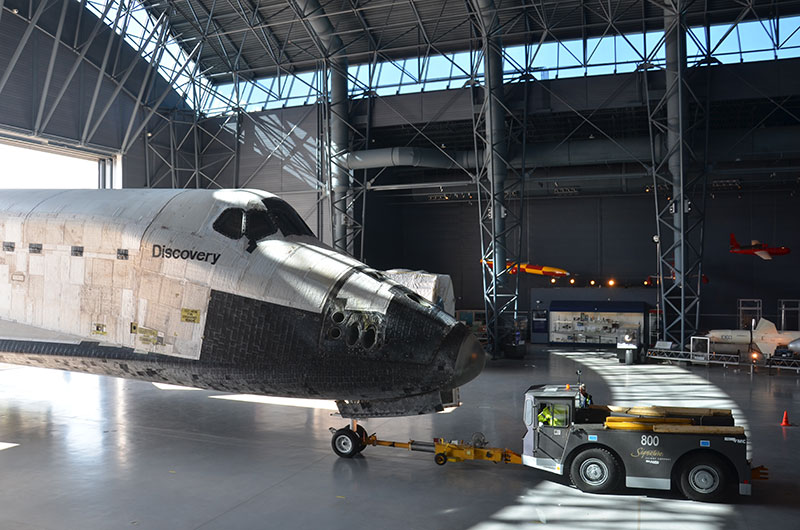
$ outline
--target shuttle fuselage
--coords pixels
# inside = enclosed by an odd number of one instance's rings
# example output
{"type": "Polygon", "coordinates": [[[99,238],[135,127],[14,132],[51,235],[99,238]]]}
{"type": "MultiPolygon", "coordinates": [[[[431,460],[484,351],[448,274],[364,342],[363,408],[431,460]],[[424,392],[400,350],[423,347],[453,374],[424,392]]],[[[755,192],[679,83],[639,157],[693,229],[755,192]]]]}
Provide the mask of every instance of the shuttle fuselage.
{"type": "Polygon", "coordinates": [[[363,417],[431,412],[441,407],[440,395],[476,377],[485,359],[477,340],[461,324],[420,297],[359,262],[321,244],[290,205],[268,193],[251,190],[10,190],[0,193],[0,321],[0,362],[25,364],[237,392],[337,399],[343,415],[363,417]],[[35,330],[48,330],[46,340],[35,330]]]}

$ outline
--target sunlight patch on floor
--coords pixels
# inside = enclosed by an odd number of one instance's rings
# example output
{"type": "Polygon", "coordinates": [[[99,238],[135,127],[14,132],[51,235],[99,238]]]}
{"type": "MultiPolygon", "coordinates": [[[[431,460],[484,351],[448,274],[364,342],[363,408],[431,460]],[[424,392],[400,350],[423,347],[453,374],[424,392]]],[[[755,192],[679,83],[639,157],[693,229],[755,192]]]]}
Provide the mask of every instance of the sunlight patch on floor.
{"type": "Polygon", "coordinates": [[[700,503],[679,499],[666,499],[627,495],[599,495],[584,493],[575,488],[544,480],[540,485],[527,491],[518,498],[518,504],[504,508],[492,516],[490,520],[474,526],[471,530],[517,530],[530,528],[577,529],[586,530],[597,529],[632,530],[649,529],[714,530],[724,528],[733,509],[731,505],[700,503]]]}

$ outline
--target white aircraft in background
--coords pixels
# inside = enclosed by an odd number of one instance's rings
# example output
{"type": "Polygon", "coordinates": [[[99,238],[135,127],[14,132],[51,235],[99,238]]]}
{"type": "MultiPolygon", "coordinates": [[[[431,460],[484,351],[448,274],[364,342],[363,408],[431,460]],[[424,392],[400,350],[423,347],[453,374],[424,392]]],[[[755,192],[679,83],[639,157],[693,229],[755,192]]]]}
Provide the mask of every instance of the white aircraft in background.
{"type": "Polygon", "coordinates": [[[778,331],[773,323],[767,319],[761,318],[753,330],[710,330],[706,336],[710,338],[712,343],[735,345],[754,345],[764,356],[769,357],[773,355],[777,347],[784,347],[796,353],[800,353],[800,331],[778,331]]]}
{"type": "Polygon", "coordinates": [[[254,190],[125,190],[2,190],[0,198],[0,362],[54,368],[240,393],[327,399],[335,399],[343,416],[360,418],[428,413],[443,409],[443,398],[481,373],[485,357],[482,347],[466,327],[410,290],[388,279],[381,273],[322,244],[288,203],[271,194],[254,190]]]}

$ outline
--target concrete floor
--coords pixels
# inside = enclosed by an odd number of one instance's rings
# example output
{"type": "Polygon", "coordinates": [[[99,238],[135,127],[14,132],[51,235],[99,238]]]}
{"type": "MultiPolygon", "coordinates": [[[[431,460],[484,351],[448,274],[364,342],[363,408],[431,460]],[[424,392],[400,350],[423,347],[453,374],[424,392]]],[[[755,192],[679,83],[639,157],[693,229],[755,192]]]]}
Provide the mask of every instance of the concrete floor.
{"type": "Polygon", "coordinates": [[[800,427],[779,428],[784,409],[800,424],[800,378],[793,372],[769,375],[719,367],[625,366],[598,353],[532,351],[524,361],[491,361],[482,376],[462,389],[463,406],[451,413],[411,418],[371,420],[362,424],[385,439],[469,438],[475,430],[483,432],[492,445],[521,450],[523,393],[530,385],[546,382],[573,382],[578,367],[597,402],[638,402],[733,406],[750,428],[754,462],[770,467],[770,481],[754,484],[754,495],[731,504],[712,505],[688,501],[671,492],[628,490],[616,495],[587,495],[573,488],[561,477],[519,466],[472,463],[434,465],[432,455],[371,446],[353,460],[337,458],[331,450],[328,427],[346,423],[330,415],[329,403],[315,403],[321,409],[216,398],[221,393],[160,388],[147,383],[29,368],[0,366],[0,529],[209,529],[314,528],[446,529],[597,528],[709,528],[800,528],[800,458],[800,427]]]}

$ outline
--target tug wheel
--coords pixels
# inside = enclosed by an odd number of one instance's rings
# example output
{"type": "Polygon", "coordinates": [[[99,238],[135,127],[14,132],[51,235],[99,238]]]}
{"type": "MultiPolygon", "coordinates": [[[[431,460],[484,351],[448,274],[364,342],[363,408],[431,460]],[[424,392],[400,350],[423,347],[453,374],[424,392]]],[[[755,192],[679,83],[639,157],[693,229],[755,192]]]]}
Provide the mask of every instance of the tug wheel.
{"type": "Polygon", "coordinates": [[[618,487],[622,474],[620,465],[616,457],[604,448],[595,447],[583,451],[574,458],[570,467],[570,479],[576,487],[584,492],[603,493],[612,491],[618,487]]]}
{"type": "Polygon", "coordinates": [[[730,482],[728,468],[721,459],[712,454],[705,454],[692,457],[683,464],[680,472],[679,485],[682,492],[687,498],[697,501],[717,502],[725,499],[730,492],[730,482]]]}
{"type": "Polygon", "coordinates": [[[434,460],[437,465],[442,465],[446,464],[448,459],[446,454],[444,453],[438,453],[434,455],[434,460]]]}

